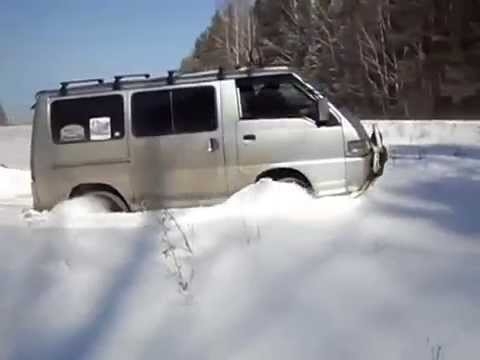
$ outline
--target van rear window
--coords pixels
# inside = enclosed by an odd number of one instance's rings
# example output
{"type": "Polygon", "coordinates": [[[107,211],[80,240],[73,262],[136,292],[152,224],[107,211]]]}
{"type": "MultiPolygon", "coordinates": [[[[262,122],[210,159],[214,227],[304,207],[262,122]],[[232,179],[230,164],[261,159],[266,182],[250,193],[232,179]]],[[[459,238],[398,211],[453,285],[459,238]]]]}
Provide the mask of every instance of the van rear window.
{"type": "Polygon", "coordinates": [[[173,126],[171,114],[170,91],[151,91],[147,92],[136,93],[132,97],[132,121],[133,125],[132,128],[133,134],[137,137],[144,137],[165,135],[173,133],[173,126]]]}
{"type": "Polygon", "coordinates": [[[81,142],[100,141],[106,141],[116,139],[120,139],[124,137],[124,114],[123,97],[119,95],[110,95],[108,96],[102,96],[61,100],[57,100],[52,103],[50,108],[51,116],[51,128],[53,141],[58,144],[81,142]]]}
{"type": "Polygon", "coordinates": [[[189,133],[215,131],[217,127],[217,119],[215,93],[214,87],[195,87],[191,88],[177,89],[173,91],[172,102],[174,126],[176,133],[189,133]]]}

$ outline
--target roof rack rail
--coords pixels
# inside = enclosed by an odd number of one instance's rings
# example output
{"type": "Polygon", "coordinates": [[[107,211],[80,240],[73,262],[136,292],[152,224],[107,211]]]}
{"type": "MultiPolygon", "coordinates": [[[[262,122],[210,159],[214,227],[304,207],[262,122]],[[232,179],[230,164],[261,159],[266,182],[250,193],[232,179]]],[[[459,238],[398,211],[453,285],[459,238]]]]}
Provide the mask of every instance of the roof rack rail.
{"type": "Polygon", "coordinates": [[[224,67],[220,66],[218,69],[214,70],[208,70],[197,72],[190,72],[182,73],[179,71],[169,71],[169,79],[172,75],[172,79],[175,74],[179,74],[175,78],[182,79],[196,79],[216,75],[217,79],[220,80],[224,80],[226,77],[227,72],[226,71],[224,67]]]}
{"type": "Polygon", "coordinates": [[[141,77],[142,78],[149,79],[151,75],[148,73],[140,73],[136,74],[128,74],[118,75],[114,76],[114,80],[113,87],[114,90],[120,90],[121,88],[121,82],[123,79],[130,78],[137,78],[141,77]]]}
{"type": "Polygon", "coordinates": [[[225,71],[224,67],[220,66],[218,69],[217,79],[220,80],[224,80],[225,78],[225,71]]]}
{"type": "Polygon", "coordinates": [[[168,71],[167,84],[169,85],[173,85],[175,82],[175,75],[177,72],[177,70],[170,70],[168,71]]]}
{"type": "Polygon", "coordinates": [[[236,67],[235,71],[238,72],[244,72],[248,74],[252,74],[256,72],[278,71],[288,71],[293,69],[291,67],[279,65],[275,66],[258,66],[252,65],[254,66],[240,66],[236,67]]]}
{"type": "Polygon", "coordinates": [[[92,79],[74,80],[61,82],[60,93],[60,95],[65,96],[68,94],[68,86],[74,84],[83,84],[95,82],[100,85],[104,83],[104,79],[98,78],[94,78],[92,79]]]}

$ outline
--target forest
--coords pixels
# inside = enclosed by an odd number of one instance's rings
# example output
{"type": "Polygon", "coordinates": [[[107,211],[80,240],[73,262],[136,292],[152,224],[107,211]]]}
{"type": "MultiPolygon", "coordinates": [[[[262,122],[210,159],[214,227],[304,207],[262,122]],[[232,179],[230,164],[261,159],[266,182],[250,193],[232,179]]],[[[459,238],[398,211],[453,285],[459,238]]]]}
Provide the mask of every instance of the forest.
{"type": "Polygon", "coordinates": [[[336,104],[348,107],[364,118],[417,119],[480,119],[480,0],[231,0],[217,2],[216,11],[208,28],[198,36],[190,55],[182,60],[181,71],[189,72],[217,68],[234,69],[241,66],[287,65],[295,69],[336,104]]]}

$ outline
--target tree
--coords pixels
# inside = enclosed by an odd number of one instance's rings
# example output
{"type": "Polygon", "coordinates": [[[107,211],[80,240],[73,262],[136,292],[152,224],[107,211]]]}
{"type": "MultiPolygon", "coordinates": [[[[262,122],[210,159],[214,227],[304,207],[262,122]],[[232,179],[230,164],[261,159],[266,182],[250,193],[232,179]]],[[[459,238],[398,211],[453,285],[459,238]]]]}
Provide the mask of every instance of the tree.
{"type": "Polygon", "coordinates": [[[480,112],[480,0],[474,0],[222,0],[209,28],[199,38],[192,54],[183,61],[182,67],[197,70],[221,66],[229,68],[254,63],[262,65],[288,65],[296,68],[311,81],[323,84],[322,89],[334,101],[350,107],[363,117],[403,117],[428,118],[480,112]]]}
{"type": "Polygon", "coordinates": [[[0,126],[4,126],[8,124],[8,122],[6,114],[1,104],[0,105],[0,126]]]}
{"type": "Polygon", "coordinates": [[[181,70],[194,71],[201,69],[206,69],[217,68],[221,66],[227,69],[232,68],[250,63],[255,52],[254,48],[256,43],[255,33],[256,33],[253,17],[252,8],[249,3],[241,0],[229,1],[223,1],[217,4],[218,8],[212,20],[209,28],[197,39],[193,53],[182,61],[181,70]]]}

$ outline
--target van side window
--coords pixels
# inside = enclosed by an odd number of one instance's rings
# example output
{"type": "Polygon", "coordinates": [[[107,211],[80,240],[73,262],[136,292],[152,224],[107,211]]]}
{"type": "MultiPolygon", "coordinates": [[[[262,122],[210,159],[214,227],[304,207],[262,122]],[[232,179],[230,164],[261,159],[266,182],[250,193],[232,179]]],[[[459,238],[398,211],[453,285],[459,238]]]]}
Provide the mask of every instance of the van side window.
{"type": "Polygon", "coordinates": [[[173,134],[190,133],[212,131],[216,130],[217,126],[217,115],[215,93],[215,88],[210,86],[201,86],[203,87],[181,88],[172,90],[152,91],[148,91],[136,93],[132,96],[132,128],[133,134],[137,137],[149,137],[173,134]]]}
{"type": "Polygon", "coordinates": [[[237,87],[239,91],[242,111],[242,119],[261,119],[290,118],[307,117],[315,121],[317,114],[317,110],[316,101],[305,93],[296,82],[294,78],[283,76],[272,76],[270,77],[264,77],[241,79],[237,80],[237,87]]]}
{"type": "Polygon", "coordinates": [[[132,128],[133,134],[137,137],[144,137],[165,135],[173,133],[173,126],[171,114],[170,97],[170,91],[151,91],[136,93],[132,96],[132,128]]]}
{"type": "Polygon", "coordinates": [[[217,126],[217,116],[215,94],[215,87],[194,87],[192,88],[185,88],[173,90],[172,95],[173,107],[173,117],[175,133],[188,133],[212,131],[216,130],[217,126]]]}
{"type": "Polygon", "coordinates": [[[119,95],[110,95],[108,96],[102,96],[81,98],[60,100],[56,100],[50,105],[51,119],[51,129],[53,141],[57,144],[73,143],[95,141],[103,141],[115,139],[120,139],[124,137],[124,112],[123,97],[119,95]]]}

